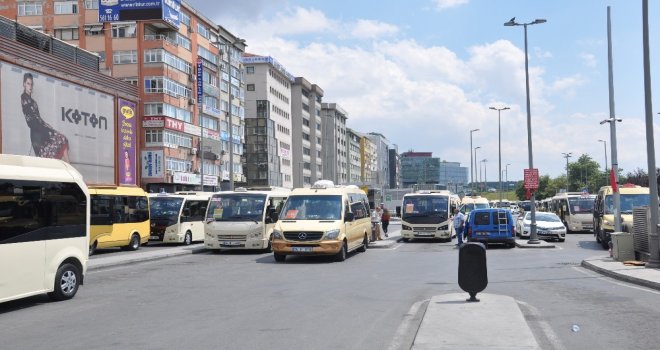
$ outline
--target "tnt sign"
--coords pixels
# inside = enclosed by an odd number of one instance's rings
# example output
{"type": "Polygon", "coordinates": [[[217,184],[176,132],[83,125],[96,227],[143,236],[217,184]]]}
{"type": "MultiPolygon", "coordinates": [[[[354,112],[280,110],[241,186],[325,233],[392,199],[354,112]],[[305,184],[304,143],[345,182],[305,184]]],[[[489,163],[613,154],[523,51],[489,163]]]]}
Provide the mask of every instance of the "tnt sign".
{"type": "Polygon", "coordinates": [[[537,190],[539,187],[539,175],[538,170],[537,168],[533,168],[531,169],[524,169],[524,189],[529,190],[537,190]]]}

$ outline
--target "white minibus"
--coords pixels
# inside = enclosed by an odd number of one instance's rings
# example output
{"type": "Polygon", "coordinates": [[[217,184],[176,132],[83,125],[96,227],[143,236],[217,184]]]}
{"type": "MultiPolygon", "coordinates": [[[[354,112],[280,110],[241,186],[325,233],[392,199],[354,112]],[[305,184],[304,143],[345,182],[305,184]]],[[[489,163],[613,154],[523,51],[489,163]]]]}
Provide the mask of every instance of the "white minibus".
{"type": "Polygon", "coordinates": [[[23,156],[0,154],[0,302],[46,293],[54,300],[63,300],[73,298],[82,282],[87,268],[89,236],[89,192],[79,172],[66,162],[60,160],[23,156]]]}
{"type": "Polygon", "coordinates": [[[175,193],[167,193],[149,194],[151,225],[150,241],[160,241],[166,243],[181,243],[188,245],[195,241],[204,241],[204,218],[209,200],[213,192],[177,192],[175,193]]]}

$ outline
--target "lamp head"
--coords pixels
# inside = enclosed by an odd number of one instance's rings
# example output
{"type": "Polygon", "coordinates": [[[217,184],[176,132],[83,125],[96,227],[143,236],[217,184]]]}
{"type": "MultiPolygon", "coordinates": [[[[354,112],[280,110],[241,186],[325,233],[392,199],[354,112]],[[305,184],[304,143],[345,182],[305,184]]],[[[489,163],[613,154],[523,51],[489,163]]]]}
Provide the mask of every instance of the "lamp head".
{"type": "Polygon", "coordinates": [[[548,22],[545,20],[547,19],[536,19],[535,21],[530,24],[540,24],[548,22]]]}
{"type": "Polygon", "coordinates": [[[602,120],[600,123],[600,125],[602,125],[606,123],[608,123],[611,121],[609,120],[602,120]]]}
{"type": "Polygon", "coordinates": [[[489,106],[489,109],[494,110],[498,110],[496,108],[491,106],[490,108],[489,106]]]}
{"type": "Polygon", "coordinates": [[[515,22],[515,17],[514,17],[509,20],[509,21],[504,23],[504,26],[514,26],[519,24],[515,22]]]}

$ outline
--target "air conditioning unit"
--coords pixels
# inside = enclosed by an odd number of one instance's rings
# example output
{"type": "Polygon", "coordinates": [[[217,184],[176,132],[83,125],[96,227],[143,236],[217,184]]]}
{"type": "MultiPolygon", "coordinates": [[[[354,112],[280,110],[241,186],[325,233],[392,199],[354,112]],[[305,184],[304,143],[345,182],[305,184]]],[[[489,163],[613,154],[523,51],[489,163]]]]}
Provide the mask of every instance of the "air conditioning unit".
{"type": "Polygon", "coordinates": [[[196,155],[197,153],[197,148],[193,148],[192,147],[191,152],[192,155],[196,155]]]}
{"type": "Polygon", "coordinates": [[[188,100],[188,104],[191,105],[195,105],[196,103],[195,99],[191,98],[188,100]]]}

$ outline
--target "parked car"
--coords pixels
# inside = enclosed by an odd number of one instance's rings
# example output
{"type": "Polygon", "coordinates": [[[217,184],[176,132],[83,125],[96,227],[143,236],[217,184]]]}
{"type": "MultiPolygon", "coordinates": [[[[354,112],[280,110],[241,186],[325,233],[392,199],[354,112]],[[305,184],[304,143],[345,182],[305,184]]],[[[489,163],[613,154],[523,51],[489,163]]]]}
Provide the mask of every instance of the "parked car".
{"type": "MultiPolygon", "coordinates": [[[[561,221],[561,220],[556,214],[547,212],[536,212],[537,235],[539,239],[549,240],[550,239],[556,239],[560,242],[565,242],[566,228],[561,221]]],[[[517,226],[516,231],[520,236],[522,238],[529,238],[530,236],[531,212],[526,212],[523,218],[517,221],[517,226]]]]}
{"type": "Polygon", "coordinates": [[[494,243],[503,243],[511,247],[515,247],[515,224],[510,210],[498,208],[489,208],[487,209],[476,209],[470,212],[466,229],[468,241],[473,242],[494,243]]]}

